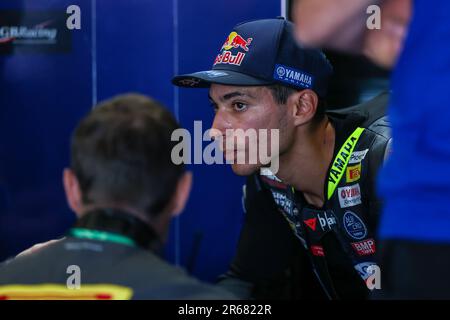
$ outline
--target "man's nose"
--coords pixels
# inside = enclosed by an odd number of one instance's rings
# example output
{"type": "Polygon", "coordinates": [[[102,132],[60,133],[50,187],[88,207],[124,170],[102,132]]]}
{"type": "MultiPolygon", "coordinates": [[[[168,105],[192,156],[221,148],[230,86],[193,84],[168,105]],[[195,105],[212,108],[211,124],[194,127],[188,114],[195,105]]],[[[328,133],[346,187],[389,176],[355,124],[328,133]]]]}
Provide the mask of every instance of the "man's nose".
{"type": "Polygon", "coordinates": [[[212,127],[209,133],[209,134],[212,139],[216,139],[220,137],[225,135],[226,130],[231,128],[231,125],[229,121],[223,111],[219,110],[218,110],[215,115],[213,122],[212,127]]]}

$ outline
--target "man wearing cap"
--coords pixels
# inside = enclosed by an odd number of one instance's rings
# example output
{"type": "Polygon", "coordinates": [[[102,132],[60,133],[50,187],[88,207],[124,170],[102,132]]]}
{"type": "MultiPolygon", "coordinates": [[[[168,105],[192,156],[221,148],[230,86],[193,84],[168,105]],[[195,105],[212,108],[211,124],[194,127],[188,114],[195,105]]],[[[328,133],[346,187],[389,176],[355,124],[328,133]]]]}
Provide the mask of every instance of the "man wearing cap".
{"type": "Polygon", "coordinates": [[[321,51],[299,47],[294,38],[292,24],[281,18],[254,21],[238,24],[227,38],[215,60],[212,70],[177,76],[172,80],[175,85],[186,87],[209,87],[209,97],[215,111],[213,126],[215,138],[223,142],[225,158],[232,161],[239,153],[248,153],[248,144],[242,149],[227,149],[226,140],[231,138],[225,132],[231,129],[261,129],[278,130],[279,153],[272,156],[272,161],[280,161],[277,173],[267,172],[267,166],[261,162],[231,163],[235,174],[247,176],[244,197],[246,215],[235,258],[220,284],[244,298],[365,298],[371,288],[378,286],[371,273],[376,269],[374,256],[376,252],[375,233],[380,205],[374,191],[374,177],[385,156],[390,139],[386,120],[382,113],[374,116],[386,103],[386,95],[382,95],[363,105],[340,112],[325,112],[328,80],[333,69],[321,51]]]}

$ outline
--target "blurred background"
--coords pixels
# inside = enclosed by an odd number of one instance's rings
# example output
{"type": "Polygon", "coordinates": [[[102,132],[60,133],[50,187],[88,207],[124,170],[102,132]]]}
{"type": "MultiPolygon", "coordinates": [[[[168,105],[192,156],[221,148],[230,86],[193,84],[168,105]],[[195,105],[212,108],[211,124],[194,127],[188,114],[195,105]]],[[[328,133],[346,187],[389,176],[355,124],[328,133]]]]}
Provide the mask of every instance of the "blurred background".
{"type": "MultiPolygon", "coordinates": [[[[173,87],[170,82],[174,74],[210,69],[217,53],[234,25],[241,21],[281,16],[289,17],[292,1],[226,0],[169,0],[1,0],[0,5],[0,261],[12,256],[36,243],[62,236],[76,219],[66,204],[62,186],[62,171],[69,163],[69,136],[79,120],[99,101],[117,94],[131,91],[147,94],[164,103],[176,116],[184,127],[193,132],[194,121],[203,121],[203,130],[208,129],[214,115],[209,105],[206,89],[189,90],[173,87]],[[57,31],[55,38],[16,41],[4,32],[11,26],[34,27],[39,26],[57,31]],[[75,4],[81,8],[81,30],[68,30],[66,26],[66,8],[75,4]]],[[[244,215],[241,202],[243,178],[235,176],[228,166],[202,164],[189,166],[194,174],[194,188],[185,212],[173,222],[169,243],[164,254],[169,261],[187,268],[190,273],[206,281],[212,281],[227,268],[235,249],[244,215]]],[[[369,99],[388,88],[389,74],[373,65],[364,58],[332,52],[326,52],[336,71],[332,81],[328,99],[331,108],[353,105],[369,99]]]]}

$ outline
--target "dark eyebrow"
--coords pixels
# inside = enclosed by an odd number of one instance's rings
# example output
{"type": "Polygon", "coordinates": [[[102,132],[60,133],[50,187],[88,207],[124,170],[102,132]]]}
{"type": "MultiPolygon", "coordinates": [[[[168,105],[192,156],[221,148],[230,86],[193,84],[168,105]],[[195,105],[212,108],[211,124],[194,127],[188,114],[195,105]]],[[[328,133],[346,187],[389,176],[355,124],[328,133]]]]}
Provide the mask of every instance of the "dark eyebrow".
{"type": "Polygon", "coordinates": [[[222,97],[219,99],[223,102],[224,102],[231,99],[235,97],[241,97],[247,95],[243,93],[238,91],[234,91],[236,92],[233,92],[226,94],[222,97]]]}
{"type": "MultiPolygon", "coordinates": [[[[220,98],[219,99],[221,102],[225,102],[235,97],[244,97],[246,96],[255,99],[255,97],[254,96],[247,92],[238,91],[234,91],[226,94],[220,98]]],[[[214,101],[210,95],[208,95],[210,101],[214,101]]]]}

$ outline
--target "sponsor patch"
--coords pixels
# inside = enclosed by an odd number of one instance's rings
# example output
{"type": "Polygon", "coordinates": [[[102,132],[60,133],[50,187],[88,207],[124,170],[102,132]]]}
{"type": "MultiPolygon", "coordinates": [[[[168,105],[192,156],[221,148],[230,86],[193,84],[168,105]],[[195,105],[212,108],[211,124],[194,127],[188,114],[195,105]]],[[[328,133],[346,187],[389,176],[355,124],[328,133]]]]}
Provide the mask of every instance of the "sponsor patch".
{"type": "Polygon", "coordinates": [[[273,191],[272,192],[273,198],[275,202],[287,215],[291,215],[291,214],[293,210],[293,202],[284,194],[279,192],[273,191]]]}
{"type": "Polygon", "coordinates": [[[345,208],[354,206],[358,205],[362,203],[361,198],[361,192],[359,184],[354,184],[354,185],[338,188],[338,193],[339,201],[341,208],[345,208]]]}
{"type": "Polygon", "coordinates": [[[305,220],[304,221],[304,222],[311,230],[316,231],[317,218],[313,218],[305,220]]]}
{"type": "Polygon", "coordinates": [[[360,163],[365,157],[369,149],[364,149],[366,150],[359,151],[355,151],[351,154],[350,158],[349,163],[350,164],[360,163]]]}
{"type": "Polygon", "coordinates": [[[322,246],[314,245],[312,246],[311,247],[311,251],[314,256],[321,256],[321,257],[325,256],[324,251],[322,246]]]}
{"type": "Polygon", "coordinates": [[[354,182],[360,179],[361,173],[361,163],[359,163],[357,164],[352,166],[348,166],[346,172],[346,180],[348,183],[353,182],[354,182]]]}
{"type": "Polygon", "coordinates": [[[361,240],[365,238],[367,235],[367,229],[365,225],[361,219],[353,212],[352,211],[348,211],[344,214],[343,219],[343,224],[346,231],[348,235],[352,238],[357,240],[361,240]]]}
{"type": "Polygon", "coordinates": [[[333,213],[329,211],[324,211],[326,212],[318,213],[317,216],[318,220],[322,230],[325,231],[331,230],[335,224],[336,226],[337,224],[337,220],[333,213]]]}
{"type": "Polygon", "coordinates": [[[253,40],[253,38],[248,38],[246,39],[237,33],[233,31],[229,35],[221,48],[220,53],[216,57],[214,62],[214,66],[217,64],[227,64],[240,66],[246,54],[243,52],[239,52],[234,55],[228,50],[235,49],[239,49],[247,52],[249,51],[249,47],[253,40]]]}
{"type": "Polygon", "coordinates": [[[364,262],[354,266],[354,267],[358,273],[359,273],[363,280],[367,280],[371,275],[368,271],[367,268],[370,266],[377,266],[375,262],[364,262]]]}
{"type": "Polygon", "coordinates": [[[351,243],[352,246],[359,256],[373,255],[376,251],[375,243],[374,239],[367,239],[359,242],[351,243]]]}

